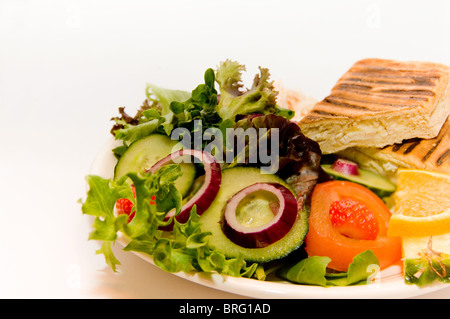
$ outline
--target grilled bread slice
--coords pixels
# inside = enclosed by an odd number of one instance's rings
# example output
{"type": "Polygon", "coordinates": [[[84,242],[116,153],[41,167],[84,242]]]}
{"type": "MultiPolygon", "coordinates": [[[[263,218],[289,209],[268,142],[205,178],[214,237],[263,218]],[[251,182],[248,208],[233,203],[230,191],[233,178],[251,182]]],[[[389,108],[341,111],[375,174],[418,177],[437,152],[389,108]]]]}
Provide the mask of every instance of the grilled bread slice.
{"type": "Polygon", "coordinates": [[[437,137],[430,139],[423,139],[415,138],[407,140],[400,144],[396,144],[382,148],[366,148],[356,147],[346,149],[338,153],[339,156],[357,162],[361,168],[365,168],[376,172],[389,178],[395,182],[395,176],[398,168],[426,169],[450,174],[450,117],[448,117],[437,137]]]}
{"type": "Polygon", "coordinates": [[[352,146],[367,147],[382,147],[401,142],[406,139],[415,138],[434,138],[439,132],[450,111],[450,68],[442,64],[427,62],[403,62],[379,59],[366,59],[357,62],[341,77],[333,88],[330,95],[316,104],[308,114],[299,123],[302,131],[305,135],[319,143],[324,154],[334,153],[352,146]]]}

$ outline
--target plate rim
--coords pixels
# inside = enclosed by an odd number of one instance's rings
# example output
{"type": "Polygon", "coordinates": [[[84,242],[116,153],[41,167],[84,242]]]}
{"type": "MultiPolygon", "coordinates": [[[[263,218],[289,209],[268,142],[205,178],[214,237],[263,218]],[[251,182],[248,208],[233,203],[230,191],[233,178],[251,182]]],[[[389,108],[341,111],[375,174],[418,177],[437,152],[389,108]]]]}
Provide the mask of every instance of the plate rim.
{"type": "MultiPolygon", "coordinates": [[[[285,281],[276,282],[272,281],[260,281],[252,278],[236,277],[214,273],[209,273],[196,271],[192,271],[187,273],[181,271],[171,274],[180,278],[214,289],[247,297],[259,299],[398,299],[415,297],[433,292],[441,289],[446,288],[445,284],[437,282],[433,284],[423,287],[415,285],[409,285],[404,282],[401,277],[385,281],[385,283],[381,277],[380,281],[369,285],[335,286],[323,287],[319,286],[295,284],[285,281]]],[[[140,252],[130,251],[135,255],[152,265],[159,268],[154,262],[150,255],[140,252]]],[[[117,241],[124,248],[127,244],[125,237],[120,237],[117,241]]]]}
{"type": "MultiPolygon", "coordinates": [[[[386,280],[380,279],[369,285],[360,285],[336,287],[337,286],[325,287],[295,284],[284,281],[279,282],[271,281],[262,281],[250,278],[236,277],[214,273],[210,273],[195,271],[187,273],[183,272],[170,273],[178,277],[207,287],[234,294],[252,298],[265,299],[388,299],[411,298],[430,293],[448,287],[443,283],[437,282],[427,286],[422,287],[406,284],[402,277],[386,280]]],[[[111,149],[121,144],[112,137],[101,147],[96,155],[90,169],[89,174],[96,175],[106,178],[111,178],[111,167],[116,161],[111,149]]],[[[156,268],[151,256],[141,252],[130,251],[135,255],[146,261],[156,268]]],[[[126,238],[121,234],[119,234],[117,241],[123,247],[127,245],[126,238]]]]}

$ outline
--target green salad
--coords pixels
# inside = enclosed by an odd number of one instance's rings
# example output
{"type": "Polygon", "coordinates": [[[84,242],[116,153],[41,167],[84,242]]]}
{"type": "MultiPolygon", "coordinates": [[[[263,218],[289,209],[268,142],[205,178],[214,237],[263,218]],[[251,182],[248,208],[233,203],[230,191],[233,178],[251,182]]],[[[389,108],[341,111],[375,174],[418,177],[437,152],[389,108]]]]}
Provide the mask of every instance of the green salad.
{"type": "Polygon", "coordinates": [[[291,120],[295,112],[277,105],[277,94],[267,69],[261,67],[250,88],[244,88],[241,78],[246,66],[227,59],[214,69],[208,69],[204,74],[204,81],[190,92],[162,88],[152,84],[147,84],[145,101],[133,116],[120,107],[118,116],[112,118],[114,124],[110,132],[121,145],[111,150],[117,159],[113,178],[107,179],[94,175],[86,176],[88,188],[86,199],[82,201],[82,213],[95,217],[89,239],[100,241],[101,246],[97,253],[104,255],[106,263],[116,272],[120,263],[114,255],[112,247],[121,235],[127,240],[124,250],[149,254],[157,266],[168,272],[212,272],[231,276],[252,278],[256,280],[285,280],[298,284],[326,286],[342,286],[368,283],[374,274],[372,265],[379,265],[374,253],[368,250],[356,256],[346,271],[331,271],[327,266],[331,258],[318,256],[308,257],[304,249],[304,240],[308,230],[311,194],[316,184],[325,176],[320,164],[322,155],[318,144],[302,134],[297,124],[291,120]]]}

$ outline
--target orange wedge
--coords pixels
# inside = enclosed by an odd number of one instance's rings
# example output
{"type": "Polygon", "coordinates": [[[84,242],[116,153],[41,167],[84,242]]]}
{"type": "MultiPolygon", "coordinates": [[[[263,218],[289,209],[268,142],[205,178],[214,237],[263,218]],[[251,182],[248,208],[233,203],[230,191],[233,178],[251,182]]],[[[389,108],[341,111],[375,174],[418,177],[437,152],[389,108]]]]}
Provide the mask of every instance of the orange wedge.
{"type": "Polygon", "coordinates": [[[422,170],[404,169],[399,169],[398,174],[397,190],[394,195],[395,203],[395,210],[390,219],[388,231],[388,236],[426,236],[450,233],[450,175],[446,174],[422,170]]]}

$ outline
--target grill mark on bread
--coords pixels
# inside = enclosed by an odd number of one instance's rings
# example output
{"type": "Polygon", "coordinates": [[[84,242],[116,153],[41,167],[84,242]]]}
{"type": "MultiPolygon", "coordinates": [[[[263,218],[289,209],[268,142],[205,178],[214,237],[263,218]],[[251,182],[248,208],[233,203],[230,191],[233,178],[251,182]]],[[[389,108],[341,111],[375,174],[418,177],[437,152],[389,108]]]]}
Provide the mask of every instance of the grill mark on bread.
{"type": "Polygon", "coordinates": [[[419,145],[421,141],[421,139],[416,138],[412,140],[415,140],[411,142],[410,143],[410,144],[403,153],[404,155],[408,154],[413,151],[415,147],[419,145]]]}
{"type": "MultiPolygon", "coordinates": [[[[403,145],[404,144],[396,144],[392,146],[392,150],[393,152],[397,152],[403,145]]],[[[386,148],[388,147],[390,146],[386,146],[386,148]]]]}
{"type": "MultiPolygon", "coordinates": [[[[371,111],[371,109],[367,107],[354,104],[337,100],[339,98],[334,96],[330,96],[326,98],[325,97],[324,101],[329,104],[346,108],[356,109],[360,110],[371,111]]],[[[341,99],[343,100],[353,102],[360,102],[362,101],[357,101],[345,98],[346,99],[341,99]]]]}
{"type": "Polygon", "coordinates": [[[433,146],[421,160],[423,162],[427,161],[428,159],[433,153],[437,148],[441,142],[444,136],[442,136],[433,146]]]}
{"type": "MultiPolygon", "coordinates": [[[[437,138],[439,139],[433,145],[433,146],[422,159],[422,162],[424,162],[428,160],[428,159],[438,147],[442,140],[448,136],[449,132],[449,127],[448,122],[449,124],[449,119],[447,119],[442,129],[437,138]]],[[[440,158],[442,162],[447,155],[445,157],[444,155],[448,152],[448,148],[444,153],[444,154],[440,156],[437,160],[438,162],[440,158]]]]}
{"type": "Polygon", "coordinates": [[[303,120],[308,120],[313,121],[321,118],[320,116],[316,116],[312,114],[312,110],[310,113],[303,118],[303,120]]]}
{"type": "MultiPolygon", "coordinates": [[[[406,82],[393,81],[383,80],[369,79],[371,78],[366,76],[365,78],[351,77],[343,79],[346,81],[355,82],[363,84],[389,85],[403,85],[426,86],[434,86],[435,84],[431,80],[431,78],[425,77],[417,77],[413,76],[407,77],[402,77],[401,79],[403,80],[410,80],[406,82]]],[[[394,78],[399,80],[401,80],[397,77],[394,78]]]]}
{"type": "MultiPolygon", "coordinates": [[[[339,116],[340,114],[333,113],[320,110],[314,109],[316,110],[312,110],[311,113],[325,116],[329,116],[333,117],[335,116],[339,116]]],[[[313,118],[317,118],[317,116],[313,116],[313,118]]]]}
{"type": "Polygon", "coordinates": [[[383,103],[376,101],[372,101],[368,99],[364,100],[355,99],[347,97],[343,97],[335,95],[330,95],[324,100],[328,103],[343,106],[347,106],[351,108],[355,108],[363,110],[371,111],[375,111],[380,110],[373,106],[377,106],[375,105],[388,107],[405,108],[417,107],[420,106],[416,104],[412,105],[401,104],[387,103],[383,103]],[[357,104],[369,104],[374,105],[370,107],[357,104]],[[337,98],[341,101],[336,101],[337,98]],[[351,101],[353,103],[347,103],[351,101]]]}
{"type": "Polygon", "coordinates": [[[350,109],[354,111],[360,111],[364,112],[371,111],[371,109],[367,107],[344,102],[338,101],[333,97],[329,96],[315,106],[308,114],[304,119],[314,120],[319,119],[325,117],[349,117],[348,113],[350,109]]]}
{"type": "Polygon", "coordinates": [[[365,90],[371,90],[373,87],[369,85],[355,84],[342,83],[335,87],[335,88],[348,89],[365,90]]]}
{"type": "Polygon", "coordinates": [[[414,138],[406,140],[402,143],[395,144],[390,146],[390,145],[384,147],[384,148],[393,147],[390,149],[394,152],[395,152],[399,151],[401,148],[405,147],[405,149],[402,153],[405,155],[406,155],[412,152],[416,146],[418,146],[422,140],[422,139],[417,138],[414,138]]]}
{"type": "Polygon", "coordinates": [[[413,77],[414,81],[415,81],[415,85],[432,86],[436,85],[435,84],[435,83],[430,80],[433,79],[435,80],[439,78],[440,77],[413,77]]]}
{"type": "Polygon", "coordinates": [[[440,155],[436,161],[436,165],[439,166],[441,166],[450,155],[450,149],[448,149],[441,155],[440,155]]]}
{"type": "Polygon", "coordinates": [[[366,112],[377,112],[386,107],[391,108],[393,107],[398,108],[413,108],[419,106],[416,104],[403,104],[383,103],[372,101],[368,99],[364,100],[338,96],[332,94],[316,105],[309,113],[312,116],[306,116],[306,119],[315,120],[325,116],[326,117],[336,117],[340,116],[349,117],[353,116],[353,111],[366,112]]]}
{"type": "MultiPolygon", "coordinates": [[[[398,96],[394,96],[387,94],[385,94],[379,93],[383,91],[363,91],[356,89],[358,88],[347,86],[341,86],[344,84],[340,84],[335,87],[335,91],[336,90],[344,92],[352,92],[356,93],[360,95],[371,96],[376,96],[382,98],[388,99],[403,100],[408,101],[412,100],[419,101],[428,101],[429,99],[428,97],[420,96],[406,96],[402,95],[398,96]]],[[[398,107],[400,105],[394,104],[383,104],[386,105],[392,106],[396,106],[398,107]]],[[[376,104],[380,104],[382,103],[376,102],[376,104]]],[[[365,101],[366,103],[370,101],[365,101]]]]}
{"type": "MultiPolygon", "coordinates": [[[[359,110],[373,112],[386,110],[386,108],[416,108],[421,106],[419,102],[428,102],[430,98],[434,97],[436,84],[434,80],[440,78],[439,70],[433,69],[423,70],[409,69],[395,65],[381,66],[368,65],[363,62],[358,65],[350,69],[338,82],[333,89],[330,95],[321,102],[348,109],[347,114],[354,110],[359,110]]],[[[327,115],[334,113],[327,109],[327,115]]],[[[336,113],[340,113],[344,110],[336,110],[336,113]]],[[[319,110],[322,105],[318,104],[319,110]]]]}
{"type": "Polygon", "coordinates": [[[385,93],[399,94],[408,95],[418,95],[431,96],[435,96],[435,93],[429,90],[417,90],[397,89],[386,89],[384,90],[380,90],[380,92],[385,93]]]}
{"type": "Polygon", "coordinates": [[[384,148],[393,147],[390,149],[394,152],[396,152],[404,148],[404,149],[401,153],[405,155],[409,154],[410,153],[419,145],[422,140],[423,139],[417,138],[413,138],[411,139],[406,140],[402,143],[399,143],[392,145],[385,146],[384,148]]]}
{"type": "Polygon", "coordinates": [[[360,72],[362,71],[364,75],[369,74],[377,74],[398,77],[396,78],[408,76],[411,77],[415,76],[417,77],[440,78],[441,74],[441,70],[437,68],[430,63],[426,64],[418,65],[414,63],[410,65],[403,63],[397,63],[394,61],[388,61],[387,60],[385,64],[384,61],[380,61],[380,63],[385,65],[374,65],[372,60],[361,60],[350,69],[351,72],[360,72]]]}
{"type": "Polygon", "coordinates": [[[401,160],[408,161],[407,157],[415,158],[420,162],[424,164],[424,168],[429,169],[433,167],[448,173],[448,166],[450,163],[450,149],[448,143],[450,135],[450,118],[447,119],[438,135],[434,138],[430,139],[413,138],[405,140],[401,143],[386,146],[380,149],[390,152],[397,154],[401,160]]]}
{"type": "Polygon", "coordinates": [[[370,71],[365,69],[358,71],[351,70],[347,73],[353,75],[362,77],[367,78],[367,77],[372,78],[399,79],[412,79],[416,81],[416,83],[431,83],[431,85],[435,85],[431,81],[432,79],[437,80],[442,76],[438,74],[405,74],[399,77],[398,71],[390,70],[392,72],[384,73],[380,73],[368,72],[370,71]]]}

